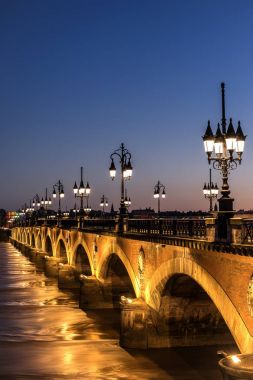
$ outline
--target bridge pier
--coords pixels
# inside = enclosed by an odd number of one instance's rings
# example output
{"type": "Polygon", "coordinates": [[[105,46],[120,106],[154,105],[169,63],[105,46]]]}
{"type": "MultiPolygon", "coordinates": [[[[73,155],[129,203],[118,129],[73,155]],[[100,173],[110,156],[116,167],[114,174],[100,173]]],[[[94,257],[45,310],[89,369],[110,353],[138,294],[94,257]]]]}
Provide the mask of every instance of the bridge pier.
{"type": "Polygon", "coordinates": [[[39,250],[33,249],[32,256],[33,254],[33,258],[32,260],[36,265],[38,267],[44,270],[45,266],[45,258],[46,252],[39,250]]]}
{"type": "Polygon", "coordinates": [[[58,266],[58,287],[61,289],[79,289],[80,287],[80,283],[78,278],[78,274],[74,267],[70,265],[61,263],[59,263],[58,266]]]}
{"type": "Polygon", "coordinates": [[[120,345],[127,348],[146,349],[149,347],[148,338],[148,333],[149,325],[152,323],[149,317],[150,316],[149,309],[146,303],[141,299],[133,299],[122,296],[121,299],[121,324],[120,345]]]}
{"type": "Polygon", "coordinates": [[[51,256],[47,256],[47,255],[43,258],[45,258],[45,274],[49,277],[58,277],[58,270],[59,272],[58,266],[60,262],[60,258],[53,257],[51,256]]]}
{"type": "Polygon", "coordinates": [[[38,250],[24,243],[21,243],[13,239],[11,239],[11,243],[16,247],[26,256],[39,267],[42,268],[44,268],[44,262],[45,252],[41,251],[38,250]]]}
{"type": "Polygon", "coordinates": [[[95,276],[88,276],[81,274],[80,277],[80,290],[79,307],[85,309],[109,309],[114,307],[113,305],[111,288],[105,283],[100,282],[95,276]]]}
{"type": "Polygon", "coordinates": [[[133,299],[121,296],[121,333],[120,342],[123,347],[140,349],[185,346],[202,346],[220,344],[233,344],[233,339],[227,328],[215,307],[211,302],[203,300],[197,300],[193,302],[189,299],[184,299],[180,297],[166,297],[166,302],[162,304],[159,312],[151,308],[141,299],[133,299]]]}

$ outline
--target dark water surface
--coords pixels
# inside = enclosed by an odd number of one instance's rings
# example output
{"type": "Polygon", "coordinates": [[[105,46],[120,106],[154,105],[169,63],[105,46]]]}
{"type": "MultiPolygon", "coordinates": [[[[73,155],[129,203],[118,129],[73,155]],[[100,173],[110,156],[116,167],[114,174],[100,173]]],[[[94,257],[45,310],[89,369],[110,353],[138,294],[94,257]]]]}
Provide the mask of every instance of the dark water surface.
{"type": "MultiPolygon", "coordinates": [[[[183,348],[142,351],[138,350],[126,350],[118,346],[118,316],[114,311],[114,318],[109,310],[105,313],[97,312],[86,313],[78,308],[77,298],[70,292],[63,292],[58,289],[56,280],[47,278],[41,271],[15,248],[10,243],[0,243],[0,379],[104,379],[112,380],[117,379],[138,379],[222,380],[217,364],[216,351],[227,347],[183,348]]],[[[237,348],[232,348],[233,352],[238,352],[237,348]]]]}

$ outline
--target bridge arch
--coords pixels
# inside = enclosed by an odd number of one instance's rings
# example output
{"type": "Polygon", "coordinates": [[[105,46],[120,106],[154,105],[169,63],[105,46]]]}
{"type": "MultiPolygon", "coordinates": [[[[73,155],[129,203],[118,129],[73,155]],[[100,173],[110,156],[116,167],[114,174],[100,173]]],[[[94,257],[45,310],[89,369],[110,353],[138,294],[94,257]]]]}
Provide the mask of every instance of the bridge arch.
{"type": "Polygon", "coordinates": [[[181,257],[172,259],[162,264],[154,273],[147,285],[145,291],[145,298],[148,305],[159,313],[163,304],[163,299],[164,293],[168,287],[168,283],[171,287],[170,281],[176,278],[178,279],[182,278],[186,279],[189,278],[206,292],[218,310],[226,324],[241,352],[253,352],[253,339],[248,330],[243,320],[230,299],[221,286],[205,269],[195,262],[189,259],[181,257]]]}
{"type": "Polygon", "coordinates": [[[140,297],[141,293],[139,284],[136,276],[129,260],[124,252],[119,246],[112,243],[109,243],[105,248],[100,257],[100,259],[97,266],[97,278],[103,280],[107,277],[111,256],[114,255],[118,256],[118,257],[120,261],[123,265],[131,281],[132,286],[134,290],[135,295],[137,298],[140,297]]]}
{"type": "Polygon", "coordinates": [[[106,287],[111,289],[113,303],[118,306],[120,300],[120,296],[127,296],[132,298],[139,297],[140,293],[139,285],[134,272],[130,263],[127,257],[121,248],[117,246],[118,247],[109,246],[106,251],[102,253],[101,258],[98,264],[97,273],[98,278],[103,281],[106,287]]]}
{"type": "Polygon", "coordinates": [[[48,256],[53,256],[53,248],[51,239],[49,235],[47,235],[45,242],[45,250],[48,256]]]}
{"type": "Polygon", "coordinates": [[[66,243],[62,240],[64,239],[60,238],[56,246],[56,257],[60,258],[63,263],[68,263],[68,259],[67,252],[66,243]]]}
{"type": "Polygon", "coordinates": [[[73,262],[78,273],[88,275],[92,275],[92,267],[90,262],[90,258],[86,250],[83,245],[84,244],[79,243],[76,248],[74,254],[74,262],[73,262]]]}

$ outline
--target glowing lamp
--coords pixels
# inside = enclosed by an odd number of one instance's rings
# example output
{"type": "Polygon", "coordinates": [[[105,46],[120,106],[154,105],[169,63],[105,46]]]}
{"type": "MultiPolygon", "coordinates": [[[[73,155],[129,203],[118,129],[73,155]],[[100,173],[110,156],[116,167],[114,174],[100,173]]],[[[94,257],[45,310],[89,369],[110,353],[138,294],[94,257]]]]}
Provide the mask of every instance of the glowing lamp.
{"type": "Polygon", "coordinates": [[[224,150],[224,140],[223,136],[221,132],[219,122],[218,125],[215,137],[214,144],[214,150],[216,155],[222,155],[224,150]]]}
{"type": "Polygon", "coordinates": [[[91,193],[91,189],[89,184],[88,181],[86,187],[85,191],[86,195],[89,195],[91,193]]]}
{"type": "Polygon", "coordinates": [[[79,188],[79,194],[81,194],[81,195],[85,193],[85,189],[84,185],[83,180],[81,180],[79,188]]]}
{"type": "Polygon", "coordinates": [[[208,121],[208,123],[206,131],[203,137],[204,147],[206,153],[212,153],[214,148],[214,138],[212,130],[210,125],[210,121],[208,121]]]}
{"type": "Polygon", "coordinates": [[[240,120],[238,123],[238,127],[236,133],[236,151],[237,153],[242,154],[244,150],[244,148],[246,137],[243,133],[242,128],[241,130],[240,120]]]}
{"type": "Polygon", "coordinates": [[[233,127],[232,120],[230,117],[230,122],[228,128],[225,138],[226,143],[226,147],[228,151],[233,152],[236,148],[236,135],[233,127]]]}
{"type": "Polygon", "coordinates": [[[76,182],[75,183],[73,187],[73,191],[75,195],[77,194],[78,190],[78,188],[76,182]]]}
{"type": "Polygon", "coordinates": [[[110,175],[110,176],[112,179],[113,180],[115,178],[116,174],[116,168],[113,160],[112,158],[111,164],[109,169],[110,175]]]}

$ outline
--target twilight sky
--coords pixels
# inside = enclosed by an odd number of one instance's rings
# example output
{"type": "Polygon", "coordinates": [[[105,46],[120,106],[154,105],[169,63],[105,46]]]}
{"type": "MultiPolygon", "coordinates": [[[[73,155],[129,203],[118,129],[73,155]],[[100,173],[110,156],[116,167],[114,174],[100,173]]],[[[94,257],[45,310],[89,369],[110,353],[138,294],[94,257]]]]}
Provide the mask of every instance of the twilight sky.
{"type": "MultiPolygon", "coordinates": [[[[162,203],[161,209],[195,210],[208,209],[208,203],[202,196],[203,183],[208,179],[208,165],[201,138],[209,118],[214,129],[221,116],[220,81],[226,82],[226,103],[227,119],[231,116],[236,123],[239,118],[244,132],[248,135],[242,165],[229,176],[232,194],[235,199],[235,208],[253,208],[253,148],[253,2],[249,0],[90,0],[0,0],[0,118],[1,134],[0,167],[1,180],[0,193],[0,208],[17,209],[37,194],[44,195],[45,186],[52,192],[52,185],[61,179],[65,187],[66,197],[62,208],[74,206],[72,186],[79,177],[81,164],[92,188],[91,205],[98,210],[100,197],[104,193],[118,208],[120,187],[119,180],[111,181],[108,170],[110,155],[123,141],[131,153],[134,172],[132,180],[127,183],[128,194],[132,200],[132,208],[157,207],[153,197],[153,188],[158,179],[166,186],[167,197],[162,203]]],[[[214,172],[214,179],[221,185],[220,172],[214,172]]]]}

